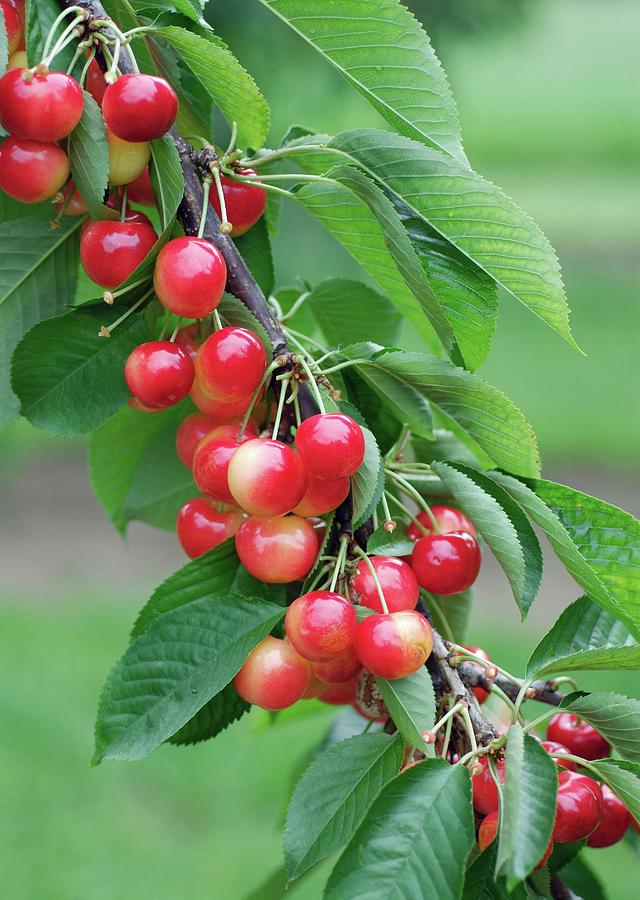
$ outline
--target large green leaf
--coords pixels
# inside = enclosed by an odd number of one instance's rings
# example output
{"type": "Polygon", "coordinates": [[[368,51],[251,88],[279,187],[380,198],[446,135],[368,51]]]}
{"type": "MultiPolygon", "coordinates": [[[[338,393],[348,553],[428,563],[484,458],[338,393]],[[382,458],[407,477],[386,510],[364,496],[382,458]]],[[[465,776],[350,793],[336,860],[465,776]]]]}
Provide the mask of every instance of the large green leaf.
{"type": "Polygon", "coordinates": [[[464,890],[461,900],[509,900],[513,896],[505,887],[502,879],[496,880],[494,875],[497,846],[495,840],[487,849],[478,856],[468,868],[465,875],[464,890]]]}
{"type": "Polygon", "coordinates": [[[512,587],[515,598],[524,619],[539,590],[542,576],[543,563],[542,554],[538,540],[524,512],[506,490],[481,473],[460,464],[439,462],[433,462],[432,467],[449,490],[460,508],[471,520],[499,561],[512,587]]]}
{"type": "Polygon", "coordinates": [[[376,109],[397,131],[449,152],[465,163],[457,111],[445,74],[420,24],[399,0],[310,0],[302,4],[296,0],[260,0],[327,59],[376,109]]]}
{"type": "Polygon", "coordinates": [[[184,194],[184,179],[179,155],[175,143],[170,137],[166,135],[156,140],[151,142],[151,174],[153,181],[159,214],[163,231],[171,227],[184,194]]]}
{"type": "Polygon", "coordinates": [[[273,291],[275,280],[274,263],[270,239],[265,220],[262,218],[245,234],[235,239],[237,247],[244,259],[252,274],[265,296],[269,296],[273,291]]]}
{"type": "Polygon", "coordinates": [[[531,873],[546,851],[552,832],[555,816],[555,803],[558,781],[556,764],[536,740],[524,733],[520,724],[511,725],[508,733],[503,798],[500,814],[498,853],[496,863],[496,874],[506,876],[507,887],[511,890],[531,873]]]}
{"type": "Polygon", "coordinates": [[[458,900],[461,894],[466,860],[475,841],[471,800],[471,785],[468,770],[463,767],[454,767],[439,759],[423,761],[390,782],[377,799],[331,874],[325,893],[326,900],[388,900],[392,897],[401,897],[405,900],[422,900],[427,897],[442,900],[458,900]]]}
{"type": "Polygon", "coordinates": [[[639,763],[633,763],[612,759],[594,760],[590,765],[604,781],[625,804],[636,821],[640,822],[640,767],[639,763]]]}
{"type": "Polygon", "coordinates": [[[402,736],[409,745],[417,747],[428,756],[433,756],[433,745],[425,744],[422,737],[423,732],[432,729],[435,722],[436,705],[433,684],[427,670],[424,666],[405,678],[390,681],[376,677],[376,682],[391,716],[402,736]]]}
{"type": "Polygon", "coordinates": [[[285,609],[261,600],[223,594],[215,595],[208,586],[201,597],[158,618],[133,642],[108,676],[100,698],[96,728],[95,763],[108,759],[142,759],[188,722],[199,709],[227,685],[238,671],[251,651],[284,615],[285,609]]]}
{"type": "Polygon", "coordinates": [[[297,785],[290,802],[284,836],[284,853],[289,879],[293,880],[313,865],[341,848],[350,840],[380,791],[400,770],[404,747],[399,737],[381,733],[354,736],[334,745],[317,757],[305,772],[297,785]]]}
{"type": "Polygon", "coordinates": [[[398,334],[401,321],[400,316],[389,299],[363,282],[352,279],[340,278],[329,278],[314,286],[306,303],[310,306],[323,333],[332,346],[363,340],[386,341],[393,343],[398,334]]]}
{"type": "Polygon", "coordinates": [[[0,223],[0,239],[3,249],[0,259],[0,425],[8,424],[19,412],[19,402],[10,385],[11,356],[20,339],[35,324],[60,312],[73,301],[77,281],[79,261],[78,236],[81,219],[63,219],[60,229],[53,229],[49,222],[38,217],[0,223]]]}
{"type": "Polygon", "coordinates": [[[83,91],[84,103],[81,121],[68,138],[68,150],[71,173],[76,187],[87,204],[90,216],[94,219],[118,219],[118,211],[104,206],[104,197],[108,186],[109,164],[109,152],[105,125],[100,108],[88,91],[83,91]]]}
{"type": "Polygon", "coordinates": [[[351,480],[351,487],[353,503],[353,525],[357,528],[370,516],[380,500],[384,486],[384,469],[379,449],[373,433],[367,427],[362,427],[365,440],[365,452],[362,464],[351,480]]]}
{"type": "Polygon", "coordinates": [[[585,596],[577,600],[564,610],[554,625],[534,650],[527,664],[526,678],[535,678],[546,674],[580,670],[629,669],[640,669],[640,645],[619,621],[585,596]]]}
{"type": "Polygon", "coordinates": [[[99,336],[100,327],[117,318],[123,309],[102,307],[77,309],[36,325],[21,341],[14,355],[12,370],[13,386],[21,401],[23,415],[36,426],[57,436],[70,437],[86,434],[106,421],[125,403],[130,395],[124,379],[124,368],[128,355],[141,343],[151,338],[144,317],[134,314],[121,323],[110,338],[99,336]]]}
{"type": "Polygon", "coordinates": [[[590,724],[602,734],[623,758],[632,762],[640,763],[640,700],[628,698],[619,694],[604,692],[585,693],[577,692],[565,696],[559,707],[570,711],[590,724]]]}
{"type": "Polygon", "coordinates": [[[251,706],[238,696],[232,684],[229,684],[210,700],[187,722],[173,735],[167,741],[176,745],[192,745],[213,738],[244,715],[251,706]]]}

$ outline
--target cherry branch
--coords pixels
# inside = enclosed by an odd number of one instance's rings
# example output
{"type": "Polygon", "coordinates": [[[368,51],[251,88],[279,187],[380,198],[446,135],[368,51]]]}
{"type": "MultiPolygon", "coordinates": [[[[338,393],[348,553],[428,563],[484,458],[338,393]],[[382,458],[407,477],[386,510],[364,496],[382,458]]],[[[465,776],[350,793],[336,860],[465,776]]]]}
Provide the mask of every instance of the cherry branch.
{"type": "MultiPolygon", "coordinates": [[[[494,680],[487,679],[484,675],[484,670],[476,664],[469,662],[464,662],[457,667],[461,678],[466,684],[472,687],[477,686],[489,691],[493,683],[511,700],[515,702],[520,692],[520,686],[500,673],[494,680]]],[[[540,680],[532,683],[527,690],[526,698],[558,707],[564,696],[561,692],[555,689],[553,680],[544,681],[540,680]]]]}

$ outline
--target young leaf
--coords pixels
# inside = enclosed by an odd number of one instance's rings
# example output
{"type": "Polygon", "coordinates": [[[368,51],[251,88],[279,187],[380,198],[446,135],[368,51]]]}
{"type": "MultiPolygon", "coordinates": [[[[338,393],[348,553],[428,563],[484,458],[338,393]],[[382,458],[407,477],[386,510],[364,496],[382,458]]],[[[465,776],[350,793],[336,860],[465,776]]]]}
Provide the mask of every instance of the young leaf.
{"type": "Polygon", "coordinates": [[[468,770],[463,767],[454,767],[439,759],[425,761],[408,770],[389,783],[379,796],[332,872],[325,891],[325,900],[342,900],[359,897],[369,900],[388,900],[393,896],[411,898],[433,897],[439,900],[458,900],[461,894],[466,860],[475,842],[471,798],[471,784],[468,770]]]}
{"type": "Polygon", "coordinates": [[[620,694],[598,692],[590,693],[574,692],[566,696],[560,704],[560,708],[568,710],[583,719],[599,731],[623,758],[632,762],[640,763],[640,700],[628,698],[620,694]]]}
{"type": "MultiPolygon", "coordinates": [[[[270,239],[265,220],[262,218],[245,234],[235,239],[238,248],[246,263],[265,296],[269,296],[273,291],[275,280],[274,264],[270,239]]],[[[211,189],[215,190],[215,186],[211,189]]]]}
{"type": "Polygon", "coordinates": [[[625,804],[634,818],[640,823],[640,767],[639,763],[633,763],[612,759],[595,760],[591,764],[592,768],[625,804]]]}
{"type": "Polygon", "coordinates": [[[435,698],[433,684],[427,670],[424,666],[407,677],[390,681],[376,677],[376,682],[391,716],[401,734],[409,745],[417,747],[428,756],[433,756],[433,745],[426,745],[421,735],[423,731],[432,729],[435,722],[435,698]]]}
{"type": "Polygon", "coordinates": [[[250,709],[250,705],[238,696],[232,684],[229,684],[210,700],[187,722],[173,735],[167,739],[168,743],[183,746],[196,744],[213,738],[244,715],[250,709]]]}
{"type": "Polygon", "coordinates": [[[500,815],[498,851],[496,865],[496,874],[506,876],[507,887],[511,890],[531,873],[546,851],[553,829],[558,778],[556,764],[540,745],[531,736],[524,734],[521,726],[517,724],[511,726],[508,732],[503,800],[500,815]]]}
{"type": "Polygon", "coordinates": [[[538,540],[525,514],[509,493],[483,474],[463,465],[454,463],[433,462],[432,467],[452,494],[457,504],[471,520],[498,560],[511,584],[515,598],[524,620],[538,592],[541,583],[543,563],[542,554],[538,540]]]}
{"type": "Polygon", "coordinates": [[[104,199],[108,184],[109,166],[109,153],[105,126],[101,111],[94,99],[87,91],[83,91],[84,104],[82,117],[78,125],[68,138],[68,152],[71,171],[75,186],[87,204],[90,216],[94,219],[115,219],[119,217],[118,212],[105,206],[104,199]]]}
{"type": "Polygon", "coordinates": [[[383,787],[397,775],[401,765],[404,747],[400,737],[381,734],[362,734],[341,741],[322,753],[313,761],[296,786],[288,810],[284,836],[284,854],[289,880],[294,880],[309,868],[342,847],[350,840],[383,787]]]}
{"type": "Polygon", "coordinates": [[[260,0],[264,4],[326,58],[352,86],[356,88],[397,131],[445,151],[466,164],[455,102],[444,72],[421,25],[399,0],[376,0],[374,8],[369,0],[334,0],[328,8],[325,0],[307,0],[303,7],[295,0],[260,0]]]}
{"type": "Polygon", "coordinates": [[[100,327],[117,318],[123,308],[84,307],[38,324],[22,339],[13,357],[12,374],[13,387],[21,401],[23,415],[34,425],[57,436],[73,437],[85,434],[104,423],[125,403],[130,395],[124,379],[124,365],[129,354],[141,343],[151,338],[144,317],[134,314],[121,323],[110,338],[99,336],[100,327]]]}
{"type": "Polygon", "coordinates": [[[136,638],[108,676],[100,698],[96,728],[95,764],[107,759],[135,760],[143,758],[188,722],[199,709],[227,685],[238,671],[251,651],[270,631],[284,615],[284,609],[262,600],[224,595],[212,596],[209,587],[205,595],[162,616],[136,638]]]}
{"type": "Polygon", "coordinates": [[[388,298],[361,281],[343,278],[329,278],[314,286],[306,303],[313,311],[316,320],[329,343],[337,346],[364,340],[385,341],[393,343],[398,334],[401,322],[401,317],[388,298]]]}
{"type": "Polygon", "coordinates": [[[551,629],[534,650],[527,664],[526,678],[535,678],[552,673],[581,670],[628,669],[640,669],[640,645],[620,622],[584,595],[565,609],[551,629]]]}
{"type": "Polygon", "coordinates": [[[363,432],[365,440],[365,454],[362,464],[351,480],[351,487],[353,503],[353,526],[357,528],[370,516],[380,500],[384,487],[384,470],[378,445],[371,431],[363,426],[363,432]]]}

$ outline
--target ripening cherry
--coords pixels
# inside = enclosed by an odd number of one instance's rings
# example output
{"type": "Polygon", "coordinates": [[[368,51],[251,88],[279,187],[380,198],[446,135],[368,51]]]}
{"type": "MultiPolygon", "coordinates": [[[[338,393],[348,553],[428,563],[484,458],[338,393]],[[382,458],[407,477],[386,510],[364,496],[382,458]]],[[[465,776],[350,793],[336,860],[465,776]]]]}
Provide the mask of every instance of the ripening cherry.
{"type": "Polygon", "coordinates": [[[178,110],[178,98],[172,87],[165,79],[155,76],[143,74],[127,74],[118,78],[115,83],[108,85],[103,98],[102,108],[105,121],[110,131],[123,140],[131,142],[144,142],[159,138],[171,128],[175,121],[178,110]]]}
{"type": "Polygon", "coordinates": [[[293,510],[303,497],[306,489],[307,477],[303,464],[291,447],[277,440],[257,438],[244,444],[231,461],[228,474],[229,488],[236,503],[252,516],[272,517],[285,515],[293,510]]]}
{"type": "Polygon", "coordinates": [[[320,662],[331,659],[352,648],[357,624],[357,617],[353,606],[345,597],[332,591],[318,590],[300,596],[289,606],[285,619],[285,628],[288,640],[302,656],[312,662],[320,662]]]}
{"type": "Polygon", "coordinates": [[[569,749],[570,753],[588,760],[595,760],[609,756],[610,752],[610,747],[607,741],[596,729],[573,714],[568,712],[555,714],[550,720],[547,729],[546,736],[548,740],[555,741],[562,744],[569,749]]]}
{"type": "MultiPolygon", "coordinates": [[[[252,185],[234,181],[226,176],[221,174],[221,182],[228,220],[233,226],[233,238],[238,237],[244,234],[260,219],[264,212],[266,204],[266,191],[262,188],[252,185]]],[[[217,191],[212,189],[209,196],[210,201],[220,218],[222,214],[220,202],[217,191]]],[[[246,169],[238,174],[256,176],[255,170],[246,169]]]]}
{"type": "MultiPolygon", "coordinates": [[[[497,788],[488,767],[487,757],[481,757],[477,760],[482,768],[482,773],[472,776],[472,783],[473,805],[476,811],[485,816],[499,809],[499,801],[497,788]]],[[[503,785],[505,776],[505,759],[495,759],[495,765],[498,779],[503,785]]]]}
{"type": "Polygon", "coordinates": [[[89,65],[85,83],[85,89],[93,98],[100,107],[102,103],[107,87],[107,83],[97,62],[94,58],[89,65]]]}
{"type": "Polygon", "coordinates": [[[481,558],[479,547],[475,539],[466,532],[452,532],[445,534],[437,534],[422,538],[416,542],[411,559],[411,564],[420,586],[437,595],[451,595],[467,590],[475,581],[480,570],[481,558]]]}
{"type": "MultiPolygon", "coordinates": [[[[499,822],[499,812],[496,810],[485,817],[480,826],[478,833],[478,843],[479,847],[482,852],[494,841],[498,830],[499,822]]],[[[540,870],[548,861],[554,849],[554,841],[552,837],[543,856],[534,869],[540,870]]]]}
{"type": "MultiPolygon", "coordinates": [[[[488,662],[491,662],[491,658],[484,649],[478,647],[462,645],[464,648],[480,657],[488,662]]],[[[477,686],[472,689],[477,701],[481,704],[485,702],[489,696],[489,692],[480,686],[477,686]]],[[[476,671],[480,670],[484,671],[483,667],[479,664],[476,664],[476,671]]],[[[469,662],[473,665],[473,661],[466,660],[469,662]]]]}
{"type": "Polygon", "coordinates": [[[604,805],[601,787],[594,779],[563,769],[558,772],[558,787],[556,805],[556,816],[553,833],[554,840],[559,843],[574,843],[587,837],[594,832],[602,820],[604,805]]]}
{"type": "Polygon", "coordinates": [[[587,846],[597,848],[609,847],[619,842],[626,832],[631,822],[631,816],[626,806],[607,785],[601,785],[603,801],[603,815],[600,823],[587,839],[587,846]]]}
{"type": "Polygon", "coordinates": [[[107,135],[109,154],[109,183],[113,186],[127,185],[138,178],[148,164],[150,158],[151,148],[148,142],[135,143],[126,141],[119,138],[108,130],[107,135]]]}
{"type": "MultiPolygon", "coordinates": [[[[540,742],[540,745],[551,755],[558,753],[569,754],[570,752],[567,747],[554,741],[545,740],[540,742]]],[[[574,771],[578,770],[575,762],[568,760],[553,759],[559,767],[574,771]]]]}
{"type": "Polygon", "coordinates": [[[80,243],[80,258],[86,273],[94,282],[108,289],[115,288],[124,282],[144,259],[157,241],[156,232],[151,226],[142,222],[122,222],[110,220],[93,221],[82,235],[80,243]]]}
{"type": "MultiPolygon", "coordinates": [[[[370,560],[382,589],[389,612],[415,609],[419,598],[419,586],[412,568],[401,560],[394,557],[372,556],[370,560]]],[[[359,602],[363,605],[378,612],[383,612],[377,589],[366,561],[362,559],[357,563],[356,572],[352,581],[353,591],[360,596],[359,602]]]]}
{"type": "Polygon", "coordinates": [[[241,400],[227,403],[211,397],[204,389],[199,379],[196,370],[196,376],[191,393],[191,398],[198,409],[205,414],[222,422],[226,422],[243,416],[247,410],[251,402],[251,395],[241,400]]]}
{"type": "Polygon", "coordinates": [[[236,535],[236,549],[241,562],[253,576],[266,583],[287,583],[304,579],[308,575],[314,564],[318,553],[317,539],[312,525],[306,519],[292,515],[291,516],[268,518],[251,518],[244,522],[236,535]]]}
{"type": "Polygon", "coordinates": [[[241,438],[237,424],[219,426],[205,436],[196,447],[193,459],[193,474],[196,485],[200,491],[215,500],[236,505],[229,488],[228,477],[229,465],[233,457],[243,443],[254,439],[253,435],[245,433],[241,438]]]}
{"type": "Polygon", "coordinates": [[[171,241],[162,248],[157,258],[154,274],[154,285],[157,296],[166,308],[177,315],[189,318],[201,318],[211,314],[218,306],[224,292],[227,276],[227,267],[223,256],[215,246],[206,240],[195,237],[181,237],[171,241]]]}
{"type": "Polygon", "coordinates": [[[335,479],[330,481],[308,476],[306,491],[301,501],[293,510],[296,514],[304,516],[319,516],[336,509],[348,496],[350,488],[350,478],[335,479]]]}
{"type": "MultiPolygon", "coordinates": [[[[463,531],[469,533],[475,538],[476,534],[475,528],[468,518],[459,510],[447,505],[434,505],[429,508],[440,529],[440,533],[446,533],[463,531]]],[[[432,534],[433,528],[431,520],[425,511],[419,513],[416,517],[423,527],[422,531],[413,521],[407,528],[407,536],[412,540],[416,541],[425,536],[432,534]]]]}
{"type": "Polygon", "coordinates": [[[69,182],[64,191],[63,200],[55,204],[55,208],[58,213],[62,212],[63,216],[78,217],[87,214],[88,210],[86,203],[79,192],[76,190],[73,182],[69,182]]]}
{"type": "Polygon", "coordinates": [[[35,204],[51,198],[63,187],[69,175],[69,160],[64,150],[55,144],[36,141],[30,139],[9,137],[5,140],[0,148],[0,189],[13,198],[28,204],[35,204]]]}
{"type": "Polygon", "coordinates": [[[324,682],[328,684],[340,684],[350,680],[359,674],[362,669],[362,664],[357,656],[353,647],[350,647],[338,655],[327,660],[314,664],[314,670],[317,676],[324,682]]]}
{"type": "MultiPolygon", "coordinates": [[[[224,423],[198,412],[189,415],[181,422],[176,434],[176,448],[178,456],[187,468],[191,469],[196,448],[201,440],[212,431],[224,423]]],[[[246,431],[252,436],[257,436],[257,427],[253,421],[249,420],[246,431]]],[[[236,423],[238,433],[239,432],[242,420],[238,419],[236,423]]]]}
{"type": "Polygon", "coordinates": [[[324,691],[318,695],[318,699],[325,703],[332,705],[339,705],[352,704],[355,700],[360,674],[356,674],[354,677],[344,682],[331,684],[327,685],[324,691]]]}
{"type": "Polygon", "coordinates": [[[23,22],[14,5],[4,0],[0,0],[0,10],[4,18],[4,24],[6,29],[8,41],[8,52],[10,55],[19,50],[24,39],[24,29],[23,22]]]}
{"type": "Polygon", "coordinates": [[[140,345],[129,355],[125,367],[125,378],[128,387],[134,397],[147,407],[164,408],[175,404],[187,396],[194,377],[193,360],[171,341],[152,341],[140,345]]]}
{"type": "Polygon", "coordinates": [[[234,687],[241,698],[248,702],[269,710],[277,710],[287,708],[302,698],[309,685],[311,674],[310,664],[305,660],[285,641],[268,635],[252,652],[233,680],[234,687]]]}
{"type": "Polygon", "coordinates": [[[253,394],[262,380],[267,364],[265,347],[259,337],[247,329],[239,327],[225,327],[212,334],[202,345],[199,351],[196,363],[199,380],[208,394],[217,399],[227,402],[237,401],[253,394]]]}
{"type": "Polygon", "coordinates": [[[309,473],[315,477],[329,480],[348,477],[355,473],[363,461],[365,449],[364,435],[360,426],[346,414],[316,414],[302,422],[297,430],[295,440],[298,453],[309,473]]]}
{"type": "Polygon", "coordinates": [[[193,559],[211,550],[236,534],[244,518],[243,514],[239,509],[223,512],[218,511],[215,504],[211,500],[204,498],[196,498],[183,505],[178,514],[176,528],[179,541],[186,554],[193,559]]]}
{"type": "Polygon", "coordinates": [[[374,614],[359,622],[356,630],[355,643],[356,652],[363,665],[378,677],[394,680],[408,676],[424,665],[432,650],[433,638],[429,622],[419,613],[413,610],[403,610],[386,614],[374,614]]]}
{"type": "Polygon", "coordinates": [[[156,201],[155,194],[148,167],[143,170],[143,171],[136,179],[129,184],[127,190],[129,199],[133,202],[146,206],[152,207],[156,207],[156,201]]]}
{"type": "Polygon", "coordinates": [[[0,122],[9,133],[15,136],[46,142],[55,142],[64,138],[74,130],[81,119],[83,108],[83,94],[79,83],[65,73],[53,71],[33,74],[27,70],[16,69],[6,73],[0,80],[0,122]]]}

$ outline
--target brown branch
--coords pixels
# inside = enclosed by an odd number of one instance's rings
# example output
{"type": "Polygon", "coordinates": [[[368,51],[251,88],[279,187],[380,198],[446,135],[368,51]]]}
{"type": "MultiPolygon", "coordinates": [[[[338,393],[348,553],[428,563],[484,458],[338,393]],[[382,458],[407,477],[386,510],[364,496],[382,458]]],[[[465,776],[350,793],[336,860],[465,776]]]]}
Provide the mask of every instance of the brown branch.
{"type": "MultiPolygon", "coordinates": [[[[508,678],[500,674],[492,681],[485,678],[483,668],[472,662],[464,662],[457,667],[461,678],[470,687],[478,686],[489,691],[492,683],[499,687],[512,701],[516,700],[520,691],[520,687],[508,678]]],[[[527,699],[531,699],[554,706],[558,706],[565,695],[553,688],[553,681],[544,681],[540,680],[532,683],[526,695],[527,699]]]]}

